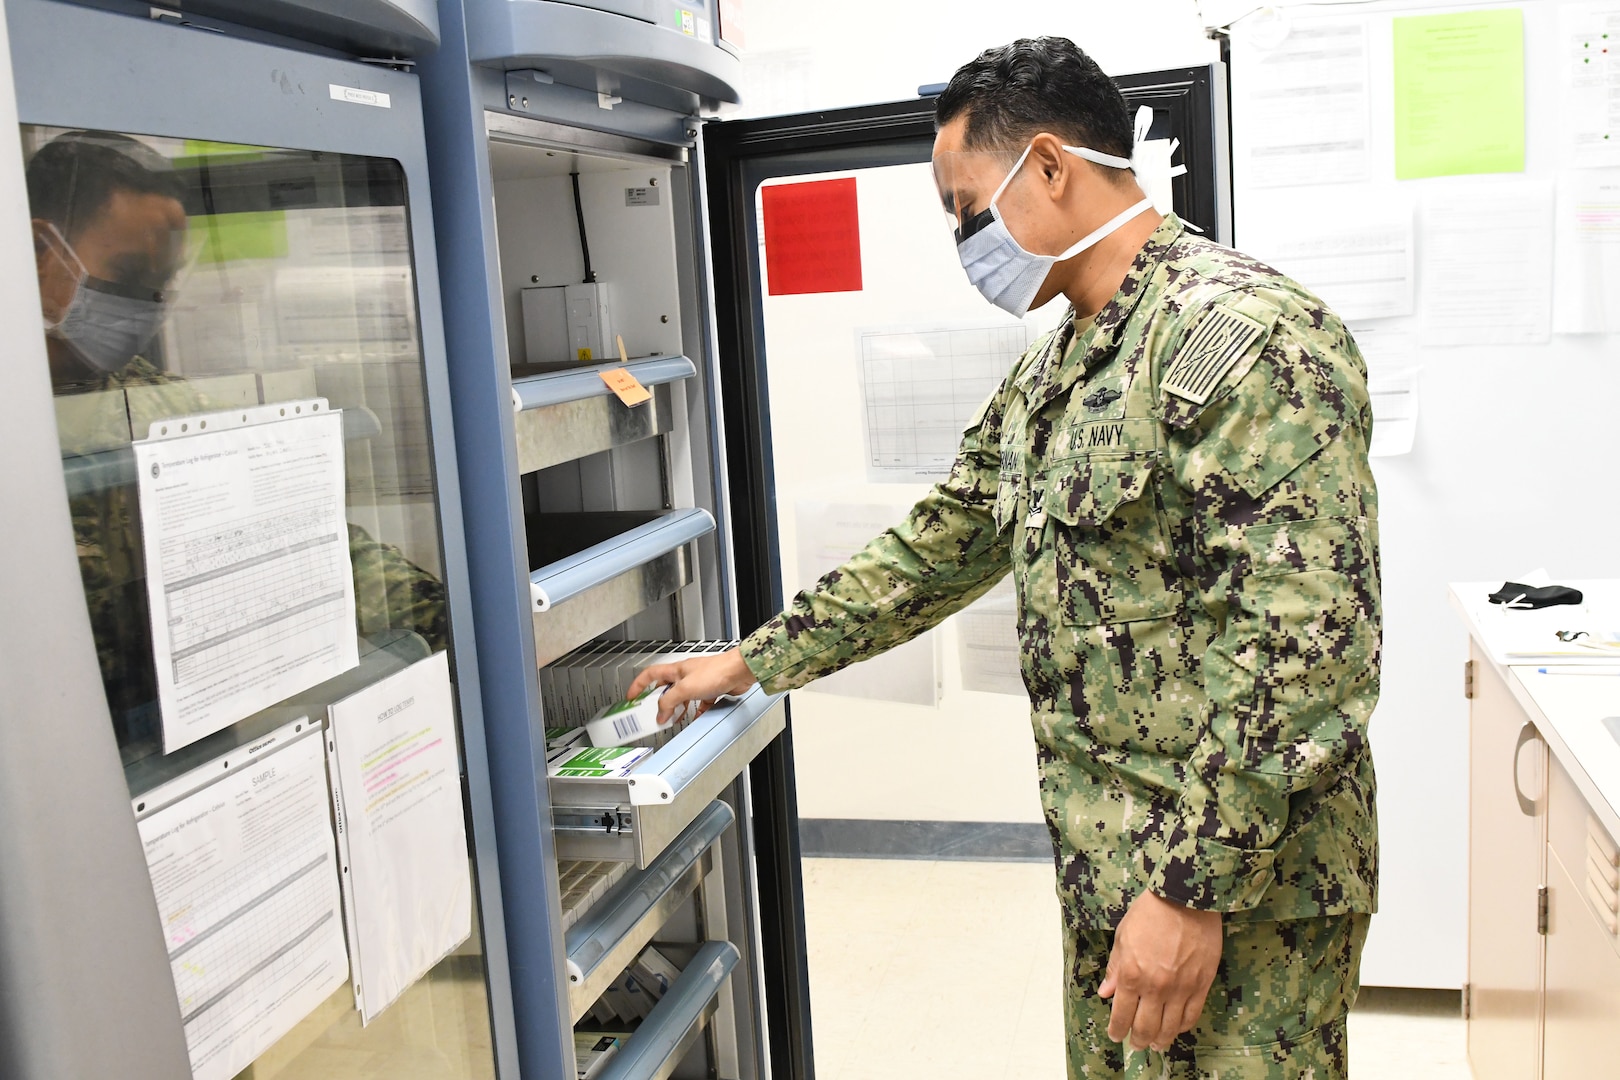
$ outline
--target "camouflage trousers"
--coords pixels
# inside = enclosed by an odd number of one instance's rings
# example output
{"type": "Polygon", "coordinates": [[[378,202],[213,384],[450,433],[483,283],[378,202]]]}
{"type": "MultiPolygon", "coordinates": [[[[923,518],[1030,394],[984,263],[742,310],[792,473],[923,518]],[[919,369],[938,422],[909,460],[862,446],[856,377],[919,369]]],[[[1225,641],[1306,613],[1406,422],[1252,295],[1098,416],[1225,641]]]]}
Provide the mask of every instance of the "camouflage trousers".
{"type": "Polygon", "coordinates": [[[1112,931],[1081,928],[1066,911],[1064,933],[1068,1077],[1073,1080],[1347,1080],[1346,1020],[1359,988],[1359,961],[1371,916],[1359,913],[1277,922],[1226,922],[1222,958],[1198,1026],[1176,1039],[1164,1055],[1151,1050],[1130,1052],[1107,1037],[1111,1002],[1097,996],[1112,946],[1112,931]]]}

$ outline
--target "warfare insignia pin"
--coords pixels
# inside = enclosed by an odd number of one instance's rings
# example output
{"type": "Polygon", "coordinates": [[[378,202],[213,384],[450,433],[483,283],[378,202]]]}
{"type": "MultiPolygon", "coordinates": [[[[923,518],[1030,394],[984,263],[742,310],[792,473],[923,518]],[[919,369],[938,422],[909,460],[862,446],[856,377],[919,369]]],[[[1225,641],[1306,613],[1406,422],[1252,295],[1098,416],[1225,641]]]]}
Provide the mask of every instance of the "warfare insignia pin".
{"type": "Polygon", "coordinates": [[[1224,376],[1269,329],[1266,325],[1229,308],[1218,308],[1198,322],[1177,352],[1160,385],[1161,389],[1201,406],[1206,403],[1224,376]]]}
{"type": "Polygon", "coordinates": [[[1110,386],[1103,386],[1084,398],[1081,403],[1090,411],[1098,411],[1123,396],[1120,391],[1110,386]]]}

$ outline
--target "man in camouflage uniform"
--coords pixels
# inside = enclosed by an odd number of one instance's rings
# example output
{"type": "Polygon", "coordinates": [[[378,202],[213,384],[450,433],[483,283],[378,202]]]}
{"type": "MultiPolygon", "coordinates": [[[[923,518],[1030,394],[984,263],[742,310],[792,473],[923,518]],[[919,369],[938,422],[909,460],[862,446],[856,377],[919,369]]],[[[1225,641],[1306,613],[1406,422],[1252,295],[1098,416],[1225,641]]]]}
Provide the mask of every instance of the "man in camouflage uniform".
{"type": "MultiPolygon", "coordinates": [[[[109,705],[126,763],[156,750],[159,722],[137,492],[128,447],[153,419],[191,415],[217,408],[183,378],[164,371],[141,354],[158,331],[168,290],[185,247],[185,184],[161,155],[134,139],[108,132],[69,132],[43,146],[28,160],[27,175],[39,286],[80,567],[109,705]]],[[[419,633],[436,649],[448,639],[443,585],[399,552],[352,524],[347,527],[356,589],[358,632],[371,639],[391,629],[419,633]]]]}
{"type": "Polygon", "coordinates": [[[1378,688],[1380,622],[1375,493],[1366,453],[1371,421],[1364,363],[1342,322],[1300,285],[1151,211],[1121,159],[1130,153],[1131,125],[1118,91],[1070,41],[1047,38],[991,50],[959,71],[939,101],[935,169],[974,283],[1000,304],[1028,256],[1003,275],[969,257],[967,234],[1000,223],[1030,252],[1067,252],[1010,310],[1065,294],[1072,304],[1059,329],[1030,348],[968,426],[952,471],[899,523],[757,630],[732,656],[649,669],[637,683],[672,682],[664,707],[749,686],[786,691],[909,639],[975,600],[1010,570],[1016,584],[1023,676],[1031,698],[1044,812],[1053,838],[1065,926],[1067,1052],[1070,1077],[1344,1078],[1346,1019],[1376,888],[1374,776],[1365,733],[1378,688]]]}

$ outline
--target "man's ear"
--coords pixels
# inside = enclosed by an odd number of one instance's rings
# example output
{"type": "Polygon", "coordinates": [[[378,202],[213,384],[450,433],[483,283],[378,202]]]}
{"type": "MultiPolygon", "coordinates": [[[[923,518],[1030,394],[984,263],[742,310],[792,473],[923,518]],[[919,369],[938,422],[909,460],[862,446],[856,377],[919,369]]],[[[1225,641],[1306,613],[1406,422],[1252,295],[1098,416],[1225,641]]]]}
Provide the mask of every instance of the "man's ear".
{"type": "Polygon", "coordinates": [[[59,320],[71,302],[79,283],[64,254],[57,250],[55,237],[51,235],[51,226],[45,220],[36,218],[31,221],[36,263],[36,270],[43,312],[52,321],[59,320]]]}
{"type": "Polygon", "coordinates": [[[1025,167],[1037,172],[1046,184],[1048,196],[1054,201],[1061,201],[1069,184],[1075,181],[1075,166],[1085,164],[1082,160],[1064,150],[1062,140],[1054,134],[1041,132],[1032,139],[1029,157],[1025,167]]]}

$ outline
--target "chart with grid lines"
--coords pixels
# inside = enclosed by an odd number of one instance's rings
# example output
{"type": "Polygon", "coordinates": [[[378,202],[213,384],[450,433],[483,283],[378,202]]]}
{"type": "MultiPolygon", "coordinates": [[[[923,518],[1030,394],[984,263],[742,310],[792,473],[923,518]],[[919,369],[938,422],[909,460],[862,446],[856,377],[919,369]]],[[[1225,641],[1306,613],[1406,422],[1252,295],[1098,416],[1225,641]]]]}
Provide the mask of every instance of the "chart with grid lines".
{"type": "Polygon", "coordinates": [[[859,331],[859,355],[869,482],[935,481],[947,475],[966,425],[1028,346],[1028,329],[1022,322],[998,325],[939,328],[878,328],[859,331]]]}

